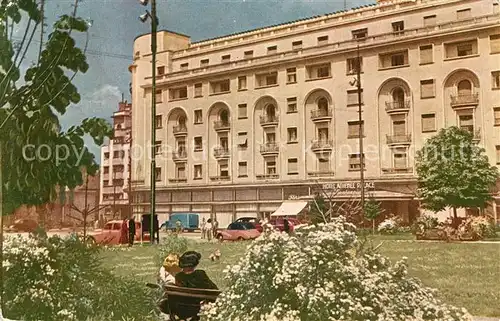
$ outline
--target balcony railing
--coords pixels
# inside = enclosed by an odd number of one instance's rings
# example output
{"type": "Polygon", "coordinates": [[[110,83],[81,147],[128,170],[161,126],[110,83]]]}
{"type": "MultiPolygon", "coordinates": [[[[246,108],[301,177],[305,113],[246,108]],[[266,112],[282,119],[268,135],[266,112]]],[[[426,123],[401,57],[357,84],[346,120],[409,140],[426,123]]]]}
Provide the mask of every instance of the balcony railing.
{"type": "Polygon", "coordinates": [[[333,114],[332,109],[319,109],[315,110],[312,110],[311,113],[311,119],[314,121],[325,120],[329,120],[331,119],[333,114]]]}
{"type": "Polygon", "coordinates": [[[261,175],[256,175],[256,177],[258,180],[269,179],[279,179],[279,174],[259,174],[261,175]]]}
{"type": "Polygon", "coordinates": [[[220,175],[216,176],[211,176],[210,179],[214,181],[226,181],[230,180],[230,176],[223,176],[220,175]]]}
{"type": "Polygon", "coordinates": [[[312,143],[311,147],[312,151],[316,152],[317,151],[331,151],[333,148],[333,141],[331,140],[313,140],[312,143]]]}
{"type": "Polygon", "coordinates": [[[183,135],[187,135],[187,127],[183,125],[178,125],[173,127],[173,134],[176,136],[183,135]]]}
{"type": "Polygon", "coordinates": [[[230,130],[230,123],[228,121],[224,121],[218,120],[219,121],[214,121],[214,129],[217,131],[226,131],[230,130]]]}
{"type": "Polygon", "coordinates": [[[399,111],[405,112],[409,111],[410,107],[410,100],[408,99],[409,100],[400,101],[396,101],[386,102],[386,112],[390,113],[393,112],[401,112],[399,111]]]}
{"type": "Polygon", "coordinates": [[[230,152],[228,148],[224,147],[215,147],[213,151],[214,153],[214,157],[217,158],[229,158],[230,154],[230,152]]]}
{"type": "Polygon", "coordinates": [[[407,144],[411,143],[411,135],[409,134],[405,135],[386,135],[387,140],[387,144],[407,144]]]}
{"type": "Polygon", "coordinates": [[[390,168],[382,168],[382,171],[385,173],[389,174],[408,173],[413,173],[413,168],[409,167],[392,167],[390,168]]]}
{"type": "Polygon", "coordinates": [[[175,161],[182,161],[187,159],[187,152],[184,150],[179,150],[181,151],[174,152],[172,155],[172,159],[175,161]]]}
{"type": "Polygon", "coordinates": [[[263,154],[275,154],[279,153],[279,145],[275,143],[265,143],[267,144],[262,144],[260,147],[260,153],[263,154]]]}
{"type": "Polygon", "coordinates": [[[275,116],[267,115],[261,115],[260,118],[260,124],[263,126],[277,126],[278,124],[279,119],[278,116],[274,115],[275,116]]]}
{"type": "Polygon", "coordinates": [[[479,97],[478,93],[473,93],[475,94],[465,94],[451,95],[451,106],[453,107],[457,107],[471,105],[477,105],[479,102],[479,97]]]}

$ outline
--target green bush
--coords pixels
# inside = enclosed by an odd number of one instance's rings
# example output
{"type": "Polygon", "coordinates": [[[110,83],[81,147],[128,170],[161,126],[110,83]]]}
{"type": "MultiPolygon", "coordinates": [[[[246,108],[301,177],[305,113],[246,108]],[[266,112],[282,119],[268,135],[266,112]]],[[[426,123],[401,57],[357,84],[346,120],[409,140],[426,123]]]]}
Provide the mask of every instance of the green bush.
{"type": "Polygon", "coordinates": [[[64,239],[56,236],[48,238],[44,235],[37,234],[24,238],[20,236],[6,238],[4,245],[4,278],[5,286],[4,295],[5,309],[4,314],[10,318],[27,321],[36,320],[66,321],[79,320],[85,320],[101,315],[100,320],[120,320],[128,318],[135,318],[139,320],[144,320],[149,316],[154,316],[155,302],[152,295],[147,287],[138,281],[116,277],[103,267],[100,261],[100,248],[84,245],[75,235],[64,239]]]}
{"type": "Polygon", "coordinates": [[[158,267],[162,266],[165,257],[172,253],[178,254],[179,256],[186,252],[188,248],[188,240],[182,237],[178,237],[177,234],[171,234],[158,246],[158,250],[159,249],[155,258],[155,262],[158,267]]]}

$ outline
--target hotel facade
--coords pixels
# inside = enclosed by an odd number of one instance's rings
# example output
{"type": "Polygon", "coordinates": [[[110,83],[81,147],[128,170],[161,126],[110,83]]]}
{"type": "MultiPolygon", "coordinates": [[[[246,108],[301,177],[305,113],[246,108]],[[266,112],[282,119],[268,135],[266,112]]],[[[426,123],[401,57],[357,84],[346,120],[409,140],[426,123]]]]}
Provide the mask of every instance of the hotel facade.
{"type": "MultiPolygon", "coordinates": [[[[361,166],[359,149],[358,93],[355,80],[357,68],[361,68],[363,134],[365,165],[366,195],[381,201],[386,213],[397,214],[409,223],[420,211],[416,197],[415,152],[442,127],[458,126],[471,131],[478,144],[485,148],[492,165],[500,161],[500,16],[498,0],[403,0],[399,1],[381,1],[377,4],[193,43],[188,36],[168,31],[158,32],[156,92],[152,94],[150,34],[139,36],[134,41],[134,62],[129,68],[132,79],[132,200],[134,214],[148,213],[150,195],[151,95],[156,94],[156,212],[166,218],[172,212],[196,212],[205,217],[216,217],[222,227],[241,216],[267,215],[273,212],[286,200],[294,198],[310,198],[319,191],[340,188],[339,198],[360,197],[358,185],[361,166]]],[[[496,216],[497,204],[491,203],[487,210],[496,216]]]]}

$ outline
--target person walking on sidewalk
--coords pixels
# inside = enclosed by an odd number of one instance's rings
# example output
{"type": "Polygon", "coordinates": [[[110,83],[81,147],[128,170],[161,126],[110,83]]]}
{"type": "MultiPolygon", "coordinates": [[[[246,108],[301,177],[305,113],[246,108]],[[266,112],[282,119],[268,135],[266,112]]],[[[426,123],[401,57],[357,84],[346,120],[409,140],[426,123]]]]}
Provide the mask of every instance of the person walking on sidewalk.
{"type": "Polygon", "coordinates": [[[206,221],[204,217],[200,226],[201,234],[201,239],[205,239],[206,235],[206,221]]]}
{"type": "Polygon", "coordinates": [[[211,241],[212,237],[212,228],[213,230],[212,224],[212,220],[208,218],[205,228],[207,239],[209,241],[211,241]]]}
{"type": "Polygon", "coordinates": [[[133,217],[133,216],[129,219],[128,224],[128,238],[129,246],[133,246],[135,238],[136,230],[135,221],[133,217]]]}

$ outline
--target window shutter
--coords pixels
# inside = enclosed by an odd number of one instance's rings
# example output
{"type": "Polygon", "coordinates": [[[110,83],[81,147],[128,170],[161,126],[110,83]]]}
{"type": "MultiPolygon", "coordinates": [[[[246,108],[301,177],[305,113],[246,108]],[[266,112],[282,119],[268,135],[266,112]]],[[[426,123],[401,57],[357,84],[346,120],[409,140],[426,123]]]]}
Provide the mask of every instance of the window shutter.
{"type": "Polygon", "coordinates": [[[298,171],[298,163],[297,159],[288,159],[288,173],[297,173],[298,171]]]}
{"type": "Polygon", "coordinates": [[[423,132],[434,131],[435,129],[435,115],[434,115],[428,114],[430,115],[422,115],[422,130],[423,132]]]}
{"type": "Polygon", "coordinates": [[[496,163],[499,164],[500,162],[500,145],[497,145],[496,148],[496,163]]]}
{"type": "Polygon", "coordinates": [[[394,121],[393,124],[393,131],[394,135],[399,136],[407,135],[406,134],[406,123],[403,119],[403,121],[399,120],[401,121],[394,121]]]}
{"type": "Polygon", "coordinates": [[[406,153],[396,153],[398,154],[394,154],[394,167],[397,168],[406,168],[407,166],[407,162],[406,153]]]}
{"type": "Polygon", "coordinates": [[[239,164],[238,171],[238,175],[241,176],[246,176],[247,174],[247,163],[245,162],[240,162],[239,164]]]}
{"type": "Polygon", "coordinates": [[[434,89],[434,80],[422,80],[421,83],[421,97],[424,98],[433,97],[435,96],[434,89]]]}
{"type": "Polygon", "coordinates": [[[432,63],[433,61],[433,49],[432,45],[429,45],[425,46],[421,46],[420,49],[420,63],[423,64],[428,63],[432,63]]]}
{"type": "Polygon", "coordinates": [[[328,172],[329,170],[329,160],[327,159],[319,159],[319,171],[322,172],[328,172]]]}

